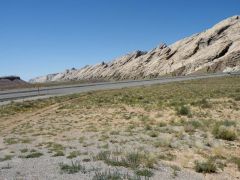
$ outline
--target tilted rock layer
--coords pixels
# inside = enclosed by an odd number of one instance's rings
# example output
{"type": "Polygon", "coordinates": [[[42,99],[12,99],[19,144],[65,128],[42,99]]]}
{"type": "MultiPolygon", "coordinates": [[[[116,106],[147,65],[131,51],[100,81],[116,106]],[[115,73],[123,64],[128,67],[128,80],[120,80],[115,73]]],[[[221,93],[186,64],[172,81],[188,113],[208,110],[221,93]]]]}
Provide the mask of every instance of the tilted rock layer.
{"type": "Polygon", "coordinates": [[[45,82],[56,81],[79,80],[115,80],[134,79],[153,78],[165,75],[185,75],[197,73],[206,73],[221,72],[240,71],[240,16],[233,16],[217,24],[213,27],[203,32],[181,40],[169,46],[163,44],[156,48],[148,52],[137,51],[116,59],[108,63],[103,63],[92,66],[87,66],[80,69],[73,69],[60,73],[52,74],[32,79],[31,82],[45,82]]]}

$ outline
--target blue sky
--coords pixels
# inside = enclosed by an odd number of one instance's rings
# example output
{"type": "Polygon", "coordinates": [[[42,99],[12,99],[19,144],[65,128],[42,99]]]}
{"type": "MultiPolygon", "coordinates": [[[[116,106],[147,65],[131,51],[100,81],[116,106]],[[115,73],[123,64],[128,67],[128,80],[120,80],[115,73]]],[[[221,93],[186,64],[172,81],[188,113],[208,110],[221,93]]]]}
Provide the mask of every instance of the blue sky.
{"type": "Polygon", "coordinates": [[[88,64],[94,64],[103,61],[107,61],[135,50],[148,50],[153,48],[162,42],[170,44],[182,38],[204,30],[210,27],[216,23],[228,17],[235,15],[240,14],[240,4],[239,0],[203,0],[199,1],[193,0],[116,0],[0,0],[0,76],[7,75],[18,75],[27,80],[33,77],[50,73],[64,71],[65,69],[74,67],[79,68],[88,64]]]}

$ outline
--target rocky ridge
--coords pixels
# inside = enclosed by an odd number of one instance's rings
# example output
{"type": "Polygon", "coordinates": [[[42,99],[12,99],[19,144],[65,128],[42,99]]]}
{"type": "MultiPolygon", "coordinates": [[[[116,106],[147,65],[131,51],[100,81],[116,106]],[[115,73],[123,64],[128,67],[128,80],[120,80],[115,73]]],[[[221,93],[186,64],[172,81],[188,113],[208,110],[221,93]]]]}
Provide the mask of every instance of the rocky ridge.
{"type": "Polygon", "coordinates": [[[30,80],[30,82],[46,82],[57,81],[80,80],[116,80],[133,79],[154,78],[165,75],[172,75],[174,76],[198,73],[227,72],[240,71],[240,16],[234,16],[222,21],[206,31],[196,34],[181,40],[169,46],[162,44],[148,52],[138,51],[131,53],[116,59],[108,63],[103,62],[99,64],[91,66],[86,66],[80,69],[75,69],[67,70],[64,72],[43,76],[30,80]]]}

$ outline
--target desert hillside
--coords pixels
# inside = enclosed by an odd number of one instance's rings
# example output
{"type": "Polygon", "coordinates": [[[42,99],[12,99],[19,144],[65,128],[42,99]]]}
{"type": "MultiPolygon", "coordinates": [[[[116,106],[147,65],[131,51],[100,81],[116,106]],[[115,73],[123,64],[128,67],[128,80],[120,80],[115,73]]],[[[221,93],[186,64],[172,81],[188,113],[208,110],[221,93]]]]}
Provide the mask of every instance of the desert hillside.
{"type": "Polygon", "coordinates": [[[203,32],[191,36],[181,40],[169,46],[162,44],[150,51],[149,52],[137,51],[116,59],[107,63],[103,62],[92,66],[86,66],[80,69],[71,69],[61,73],[51,74],[30,80],[32,82],[46,82],[57,81],[80,80],[114,80],[133,79],[152,78],[167,75],[186,75],[196,73],[221,72],[237,71],[240,70],[240,16],[233,16],[217,24],[211,28],[203,32]]]}

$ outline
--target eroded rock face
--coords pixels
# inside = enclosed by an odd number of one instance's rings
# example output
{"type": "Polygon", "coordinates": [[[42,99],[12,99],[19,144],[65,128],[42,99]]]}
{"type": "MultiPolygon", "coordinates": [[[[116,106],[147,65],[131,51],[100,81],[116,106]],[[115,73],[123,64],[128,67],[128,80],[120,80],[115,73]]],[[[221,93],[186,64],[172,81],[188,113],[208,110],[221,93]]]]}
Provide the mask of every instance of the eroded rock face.
{"type": "Polygon", "coordinates": [[[195,73],[218,72],[240,71],[240,16],[233,16],[217,24],[210,29],[203,32],[181,40],[169,46],[162,44],[148,52],[138,51],[132,53],[116,59],[108,63],[103,62],[103,63],[92,66],[87,66],[77,70],[69,70],[61,73],[46,75],[48,76],[39,77],[31,80],[31,82],[44,82],[55,81],[78,80],[91,80],[102,79],[109,80],[113,79],[116,80],[133,79],[152,78],[164,75],[186,75],[195,73]]]}

